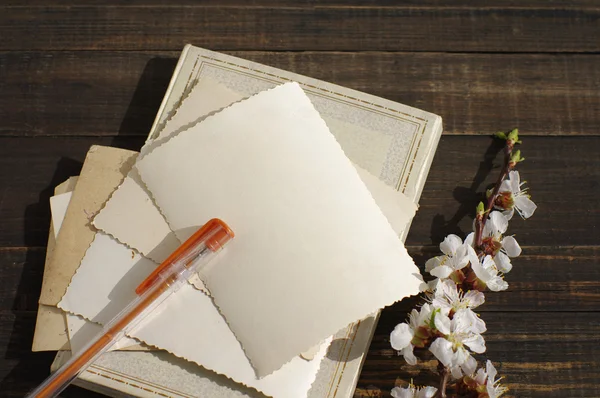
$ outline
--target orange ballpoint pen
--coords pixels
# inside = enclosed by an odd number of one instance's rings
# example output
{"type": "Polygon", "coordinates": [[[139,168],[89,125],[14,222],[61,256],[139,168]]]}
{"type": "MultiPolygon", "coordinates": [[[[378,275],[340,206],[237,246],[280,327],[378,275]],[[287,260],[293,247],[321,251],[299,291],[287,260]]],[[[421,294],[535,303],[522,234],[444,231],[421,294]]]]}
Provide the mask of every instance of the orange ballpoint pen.
{"type": "Polygon", "coordinates": [[[149,314],[168,297],[179,289],[195,272],[209,261],[234,235],[233,231],[222,221],[218,219],[212,219],[203,226],[175,251],[136,288],[137,297],[115,317],[105,325],[102,332],[77,353],[66,363],[27,396],[39,398],[55,397],[62,391],[83,371],[95,361],[115,343],[130,332],[149,314]]]}

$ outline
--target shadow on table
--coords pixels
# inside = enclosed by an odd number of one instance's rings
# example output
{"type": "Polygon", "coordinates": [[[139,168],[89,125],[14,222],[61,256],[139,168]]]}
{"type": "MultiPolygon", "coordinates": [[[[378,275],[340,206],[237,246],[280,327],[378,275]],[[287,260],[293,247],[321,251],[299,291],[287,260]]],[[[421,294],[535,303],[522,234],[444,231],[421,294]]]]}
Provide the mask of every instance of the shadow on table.
{"type": "Polygon", "coordinates": [[[24,242],[26,246],[23,259],[17,258],[15,262],[23,263],[21,270],[20,280],[14,288],[14,299],[11,309],[12,330],[5,347],[4,362],[8,368],[5,375],[0,383],[0,390],[3,394],[21,396],[34,387],[48,375],[51,362],[55,356],[55,352],[45,352],[35,353],[31,352],[31,348],[35,326],[37,302],[41,288],[45,257],[45,249],[34,246],[39,246],[40,229],[47,235],[50,222],[49,199],[53,194],[55,186],[61,183],[72,175],[78,175],[82,163],[71,159],[61,158],[58,163],[54,173],[46,188],[41,191],[38,196],[38,202],[27,206],[24,217],[24,242]]]}
{"type": "Polygon", "coordinates": [[[484,193],[488,186],[482,187],[486,179],[495,167],[494,162],[498,154],[504,146],[504,141],[497,139],[491,139],[491,142],[487,149],[469,188],[459,186],[454,189],[453,195],[455,199],[459,204],[457,212],[447,221],[443,215],[439,214],[434,217],[430,228],[431,234],[432,244],[437,245],[449,234],[456,234],[463,239],[467,234],[458,226],[462,219],[467,216],[474,220],[476,207],[479,202],[484,200],[484,193]]]}
{"type": "Polygon", "coordinates": [[[145,67],[129,105],[120,127],[118,135],[114,138],[111,144],[112,146],[135,150],[139,150],[145,141],[152,126],[166,92],[178,60],[175,58],[156,57],[149,60],[145,67]],[[130,142],[132,136],[136,138],[134,142],[130,142]]]}
{"type": "MultiPolygon", "coordinates": [[[[24,242],[27,247],[20,279],[15,289],[15,297],[12,307],[12,330],[5,347],[4,364],[1,370],[0,392],[2,396],[23,396],[47,377],[56,352],[30,352],[35,327],[37,302],[41,288],[45,257],[43,248],[31,248],[39,245],[39,233],[48,233],[50,218],[49,198],[53,195],[54,188],[71,176],[78,175],[82,166],[82,162],[65,157],[59,160],[54,173],[47,186],[39,194],[37,203],[27,206],[24,216],[24,242]]],[[[118,132],[110,139],[103,137],[90,137],[88,145],[99,144],[135,150],[139,150],[144,142],[153,123],[177,63],[177,59],[156,57],[148,61],[138,83],[118,132]]],[[[84,395],[83,390],[71,386],[61,396],[79,397],[84,395]]],[[[101,395],[86,391],[85,396],[93,397],[101,395]]],[[[85,158],[85,153],[81,153],[81,158],[85,158]]],[[[77,140],[86,140],[82,136],[77,140]]]]}

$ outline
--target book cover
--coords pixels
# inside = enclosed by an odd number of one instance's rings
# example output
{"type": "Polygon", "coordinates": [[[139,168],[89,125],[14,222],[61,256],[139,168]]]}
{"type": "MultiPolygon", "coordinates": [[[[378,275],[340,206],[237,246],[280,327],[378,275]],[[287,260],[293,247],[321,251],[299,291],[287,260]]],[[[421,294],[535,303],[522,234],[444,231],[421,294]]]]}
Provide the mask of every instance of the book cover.
{"type": "MultiPolygon", "coordinates": [[[[436,115],[377,97],[260,64],[188,45],[183,51],[164,99],[149,135],[148,140],[156,138],[165,122],[176,112],[182,101],[200,79],[208,78],[245,97],[288,81],[297,81],[307,94],[348,156],[354,163],[370,172],[384,182],[405,194],[417,204],[442,130],[441,118],[436,115]]],[[[114,396],[140,396],[189,397],[200,396],[223,397],[263,396],[227,379],[164,352],[108,352],[73,383],[86,388],[114,396]]],[[[350,325],[335,336],[308,396],[310,397],[344,398],[352,396],[379,314],[373,314],[368,318],[350,325]]],[[[58,353],[53,368],[57,367],[67,359],[69,352],[58,353]]]]}

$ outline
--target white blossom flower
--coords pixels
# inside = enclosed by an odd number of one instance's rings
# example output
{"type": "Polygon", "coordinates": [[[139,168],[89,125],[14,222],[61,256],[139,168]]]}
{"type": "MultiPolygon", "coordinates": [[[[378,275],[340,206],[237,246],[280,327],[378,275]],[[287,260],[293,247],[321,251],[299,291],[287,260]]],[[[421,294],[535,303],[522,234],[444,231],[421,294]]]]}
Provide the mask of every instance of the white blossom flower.
{"type": "Polygon", "coordinates": [[[486,370],[487,376],[486,387],[486,391],[488,394],[489,398],[498,398],[508,391],[508,388],[500,385],[500,379],[496,380],[497,372],[491,361],[488,360],[486,363],[486,370]]]}
{"type": "Polygon", "coordinates": [[[408,386],[410,387],[404,388],[398,387],[394,387],[391,391],[391,396],[394,398],[432,398],[436,394],[437,390],[436,388],[430,386],[418,388],[413,385],[408,386]]]}
{"type": "Polygon", "coordinates": [[[503,213],[508,219],[512,218],[515,208],[523,219],[527,219],[535,212],[537,205],[531,200],[526,188],[521,188],[526,182],[520,183],[520,176],[518,171],[511,171],[508,176],[508,178],[503,181],[498,192],[499,192],[494,203],[497,208],[504,210],[503,213]]]}
{"type": "Polygon", "coordinates": [[[468,374],[474,374],[476,367],[476,362],[467,348],[477,353],[483,353],[486,349],[484,339],[479,333],[475,331],[477,326],[473,323],[473,319],[469,313],[471,310],[467,309],[463,309],[454,314],[452,319],[440,313],[434,320],[437,330],[446,336],[435,339],[429,349],[443,365],[450,368],[452,375],[456,378],[461,377],[463,373],[468,374]]]}
{"type": "Polygon", "coordinates": [[[451,280],[445,280],[440,282],[437,286],[432,299],[432,305],[437,308],[441,308],[446,315],[451,312],[454,313],[461,309],[470,308],[475,308],[484,303],[485,298],[483,293],[475,290],[464,292],[451,280]]]}
{"type": "Polygon", "coordinates": [[[401,323],[396,326],[390,335],[390,341],[392,348],[398,351],[403,355],[406,362],[411,365],[415,365],[417,363],[417,359],[413,352],[414,348],[412,341],[415,331],[409,324],[405,323],[401,323]]]}
{"type": "Polygon", "coordinates": [[[421,308],[419,312],[414,308],[409,316],[409,323],[404,323],[398,324],[390,334],[390,341],[392,348],[393,348],[401,353],[408,364],[413,365],[417,364],[417,359],[413,352],[414,348],[413,339],[418,332],[421,332],[418,338],[426,336],[420,336],[429,330],[432,316],[436,316],[433,313],[433,307],[429,304],[425,303],[421,308]]]}
{"type": "Polygon", "coordinates": [[[472,330],[476,333],[482,333],[487,330],[485,322],[472,311],[472,308],[475,308],[484,303],[485,298],[483,293],[476,290],[472,290],[465,293],[451,280],[445,280],[440,283],[431,300],[432,306],[440,309],[442,314],[450,317],[459,311],[464,310],[466,315],[469,319],[472,325],[472,330]]]}
{"type": "Polygon", "coordinates": [[[468,263],[468,250],[470,246],[464,243],[461,238],[453,234],[449,234],[440,245],[440,249],[444,255],[432,258],[427,261],[425,265],[425,270],[435,277],[442,279],[448,278],[454,271],[464,268],[468,263]]]}
{"type": "Polygon", "coordinates": [[[508,283],[504,280],[502,276],[498,274],[498,269],[491,255],[486,255],[481,262],[472,258],[471,267],[480,282],[491,290],[494,291],[502,291],[508,289],[508,283]]]}
{"type": "Polygon", "coordinates": [[[489,359],[486,363],[486,369],[479,368],[476,374],[467,378],[463,381],[471,391],[486,392],[489,398],[500,398],[508,389],[500,384],[500,379],[496,380],[497,371],[489,359]],[[483,386],[485,389],[481,390],[483,386]]]}
{"type": "MultiPolygon", "coordinates": [[[[497,269],[504,273],[508,273],[512,268],[510,258],[518,257],[521,253],[521,249],[515,238],[511,236],[503,236],[508,227],[508,217],[497,211],[493,211],[490,215],[484,226],[482,233],[484,253],[495,257],[497,269]]],[[[473,247],[474,239],[474,232],[466,237],[465,242],[473,247]]]]}

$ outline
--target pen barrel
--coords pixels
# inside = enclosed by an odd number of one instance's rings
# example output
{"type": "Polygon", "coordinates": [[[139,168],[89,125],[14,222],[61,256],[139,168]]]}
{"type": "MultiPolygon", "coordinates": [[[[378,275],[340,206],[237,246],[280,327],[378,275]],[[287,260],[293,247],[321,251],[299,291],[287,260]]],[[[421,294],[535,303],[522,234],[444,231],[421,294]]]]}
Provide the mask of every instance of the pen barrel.
{"type": "Polygon", "coordinates": [[[153,272],[142,283],[136,291],[139,295],[115,317],[103,327],[103,331],[77,353],[73,355],[66,363],[34,390],[28,394],[26,398],[48,398],[57,396],[63,390],[82,372],[113,346],[119,339],[131,333],[146,316],[152,312],[169,296],[187,283],[189,277],[195,273],[213,257],[229,241],[234,237],[233,231],[222,221],[218,219],[211,219],[174,252],[153,272]]]}
{"type": "Polygon", "coordinates": [[[82,372],[86,369],[104,353],[108,351],[116,342],[137,326],[140,322],[172,293],[181,286],[173,286],[174,278],[164,278],[164,279],[135,299],[104,327],[103,331],[100,333],[77,353],[72,356],[69,360],[39,386],[28,394],[27,398],[48,398],[57,396],[63,390],[82,372]]]}

